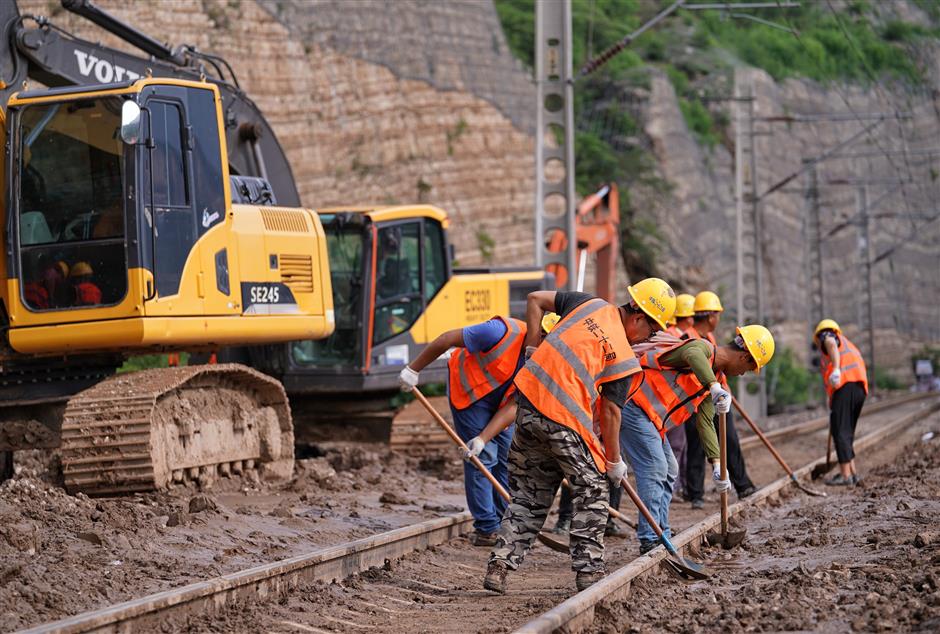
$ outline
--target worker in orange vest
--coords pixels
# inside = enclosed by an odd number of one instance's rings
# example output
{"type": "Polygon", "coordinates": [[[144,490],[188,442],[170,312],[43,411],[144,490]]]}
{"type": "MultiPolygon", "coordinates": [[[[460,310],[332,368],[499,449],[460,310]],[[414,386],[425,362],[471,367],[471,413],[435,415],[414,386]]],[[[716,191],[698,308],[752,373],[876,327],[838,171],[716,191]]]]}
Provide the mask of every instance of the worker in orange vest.
{"type": "MultiPolygon", "coordinates": [[[[524,362],[523,345],[527,331],[526,323],[517,319],[498,316],[485,322],[464,328],[447,331],[436,338],[400,373],[399,381],[403,391],[411,391],[420,381],[420,371],[450,349],[455,349],[448,361],[448,397],[456,432],[505,489],[508,484],[507,460],[513,431],[507,428],[484,443],[478,436],[500,409],[510,406],[513,392],[512,380],[524,362]]],[[[472,545],[490,547],[496,544],[496,534],[507,503],[474,465],[467,463],[464,467],[465,492],[469,509],[474,518],[474,532],[469,536],[472,545]]],[[[547,314],[541,327],[551,328],[554,320],[547,314]]]]}
{"type": "MultiPolygon", "coordinates": [[[[673,488],[673,492],[683,497],[687,496],[686,487],[687,453],[687,435],[686,430],[679,427],[673,427],[667,433],[667,438],[677,461],[679,470],[673,488]]],[[[687,329],[693,327],[694,307],[695,297],[687,293],[677,294],[676,303],[676,311],[672,323],[666,331],[676,337],[681,338],[687,329]]]]}
{"type": "Polygon", "coordinates": [[[842,332],[837,322],[831,319],[824,319],[816,326],[813,344],[819,348],[821,355],[820,368],[830,407],[830,433],[835,447],[840,469],[839,473],[824,481],[827,485],[838,486],[856,485],[859,481],[853,445],[856,426],[868,391],[867,369],[863,357],[857,348],[842,332]]]}
{"type": "MultiPolygon", "coordinates": [[[[735,338],[729,345],[717,346],[703,338],[682,340],[668,335],[658,335],[650,342],[635,346],[644,371],[633,378],[630,401],[624,406],[621,424],[621,441],[634,474],[638,494],[666,536],[670,537],[669,508],[678,471],[677,461],[666,438],[667,433],[695,416],[695,425],[706,455],[713,468],[713,479],[719,491],[728,491],[732,487],[730,480],[722,480],[719,467],[719,440],[715,431],[713,412],[728,414],[731,404],[730,392],[717,380],[720,374],[739,376],[750,370],[757,372],[771,360],[775,346],[771,333],[762,325],[748,325],[737,328],[735,338]]],[[[641,514],[636,525],[641,554],[656,547],[661,541],[641,514]]]]}
{"type": "MultiPolygon", "coordinates": [[[[685,428],[687,445],[686,450],[686,469],[685,490],[693,509],[700,509],[704,507],[705,452],[696,427],[688,424],[685,428]]],[[[702,291],[695,296],[693,326],[685,331],[683,337],[691,339],[706,339],[713,345],[717,345],[714,333],[719,323],[723,309],[719,297],[713,291],[702,291]]],[[[743,499],[754,493],[756,489],[747,472],[745,463],[733,417],[729,411],[726,418],[727,426],[727,447],[729,476],[739,499],[743,499]]],[[[725,376],[719,371],[718,380],[726,391],[730,391],[725,376]]]]}
{"type": "Polygon", "coordinates": [[[512,499],[503,518],[484,581],[484,588],[504,594],[508,571],[517,569],[543,525],[561,480],[566,477],[572,488],[574,512],[570,534],[570,553],[579,591],[604,578],[604,533],[608,514],[609,480],[617,486],[628,471],[619,447],[620,411],[628,398],[629,378],[641,370],[630,345],[645,340],[662,328],[675,309],[675,295],[667,283],[652,277],[627,288],[631,301],[619,307],[581,292],[536,291],[528,295],[526,319],[529,329],[526,342],[527,361],[515,378],[518,408],[509,462],[509,483],[512,499]],[[555,311],[562,319],[536,350],[537,328],[544,312],[555,311]]]}
{"type": "Polygon", "coordinates": [[[667,332],[677,337],[681,338],[685,331],[693,326],[694,306],[694,296],[684,293],[677,295],[676,310],[674,317],[668,325],[667,332]]]}

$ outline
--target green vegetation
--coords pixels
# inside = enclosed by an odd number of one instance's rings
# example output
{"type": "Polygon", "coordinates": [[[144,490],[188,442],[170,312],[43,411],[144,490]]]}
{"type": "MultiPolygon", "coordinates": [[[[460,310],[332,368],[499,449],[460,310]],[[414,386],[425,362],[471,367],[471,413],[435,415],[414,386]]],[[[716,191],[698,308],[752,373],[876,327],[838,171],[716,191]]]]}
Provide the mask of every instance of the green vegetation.
{"type": "Polygon", "coordinates": [[[804,405],[809,402],[810,394],[810,386],[814,378],[812,373],[797,361],[791,349],[786,348],[778,351],[765,369],[768,392],[768,413],[778,413],[788,406],[797,405],[804,405]]]}
{"type": "Polygon", "coordinates": [[[475,233],[479,252],[484,261],[490,263],[495,253],[496,243],[495,239],[483,229],[479,228],[475,233]]]}
{"type": "MultiPolygon", "coordinates": [[[[610,180],[620,185],[624,257],[630,276],[655,273],[654,256],[664,246],[656,229],[636,220],[629,189],[641,185],[666,190],[669,185],[656,180],[654,161],[641,142],[642,129],[637,120],[638,107],[631,108],[636,91],[649,90],[651,72],[665,72],[674,87],[685,122],[703,148],[731,143],[726,132],[730,122],[727,102],[721,100],[731,92],[731,70],[742,63],[761,68],[777,79],[792,77],[808,78],[823,82],[848,81],[865,83],[884,78],[915,85],[923,79],[913,50],[919,39],[937,36],[940,19],[940,0],[912,0],[933,22],[930,28],[880,16],[885,6],[877,1],[833,2],[834,14],[825,0],[813,0],[796,9],[755,10],[748,13],[784,28],[777,28],[751,20],[731,18],[725,11],[680,11],[647,32],[591,76],[576,78],[575,92],[577,191],[583,196],[610,180]]],[[[573,59],[576,71],[588,60],[633,31],[669,3],[644,0],[572,0],[573,59]]],[[[530,68],[534,67],[534,0],[493,0],[509,45],[515,56],[530,68]]]]}
{"type": "Polygon", "coordinates": [[[896,378],[892,373],[880,366],[876,366],[874,372],[874,386],[880,390],[899,390],[907,387],[904,383],[896,378]]]}

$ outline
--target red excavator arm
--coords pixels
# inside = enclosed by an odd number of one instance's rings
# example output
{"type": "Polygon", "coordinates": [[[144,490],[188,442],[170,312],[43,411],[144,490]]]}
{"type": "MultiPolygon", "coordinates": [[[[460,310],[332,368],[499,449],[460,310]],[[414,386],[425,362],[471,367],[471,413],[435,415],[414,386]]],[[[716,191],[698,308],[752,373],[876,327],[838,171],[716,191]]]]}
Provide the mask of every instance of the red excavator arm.
{"type": "MultiPolygon", "coordinates": [[[[596,254],[596,295],[607,301],[614,301],[617,258],[619,250],[619,195],[616,183],[609,183],[584,199],[578,206],[576,218],[576,232],[578,251],[577,290],[583,290],[584,272],[587,254],[596,254]]],[[[551,236],[547,247],[549,251],[558,252],[567,248],[567,239],[562,232],[556,231],[551,236]]],[[[566,272],[556,265],[549,265],[548,270],[555,275],[557,285],[562,288],[567,282],[566,272]]]]}

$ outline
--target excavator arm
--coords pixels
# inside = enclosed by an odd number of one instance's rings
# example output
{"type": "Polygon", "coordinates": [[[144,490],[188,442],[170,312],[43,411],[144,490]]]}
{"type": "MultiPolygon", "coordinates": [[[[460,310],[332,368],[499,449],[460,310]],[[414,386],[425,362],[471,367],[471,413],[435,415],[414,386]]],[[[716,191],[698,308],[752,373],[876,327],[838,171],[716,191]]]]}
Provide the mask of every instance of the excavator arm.
{"type": "Polygon", "coordinates": [[[15,1],[0,2],[0,22],[7,53],[0,55],[0,94],[4,107],[12,93],[22,90],[24,80],[32,79],[52,88],[129,82],[148,75],[199,81],[202,77],[218,86],[222,100],[230,173],[235,175],[261,177],[267,180],[279,205],[300,206],[300,200],[289,163],[273,131],[257,106],[241,89],[229,64],[222,58],[202,52],[187,44],[173,49],[98,8],[89,0],[60,0],[64,8],[90,21],[148,54],[150,58],[140,57],[76,37],[42,16],[20,15],[15,1]]]}

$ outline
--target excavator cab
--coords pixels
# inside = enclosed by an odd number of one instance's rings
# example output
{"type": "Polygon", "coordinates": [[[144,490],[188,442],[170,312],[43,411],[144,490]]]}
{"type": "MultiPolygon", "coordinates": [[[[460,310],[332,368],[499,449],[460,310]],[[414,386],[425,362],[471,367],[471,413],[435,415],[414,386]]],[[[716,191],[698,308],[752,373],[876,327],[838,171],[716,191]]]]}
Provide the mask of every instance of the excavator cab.
{"type": "Polygon", "coordinates": [[[113,351],[125,353],[325,337],[332,331],[332,297],[322,224],[312,210],[232,204],[218,87],[206,82],[147,78],[130,83],[21,92],[10,99],[7,111],[6,257],[2,265],[6,283],[2,293],[9,347],[17,353],[36,355],[113,351]]]}

